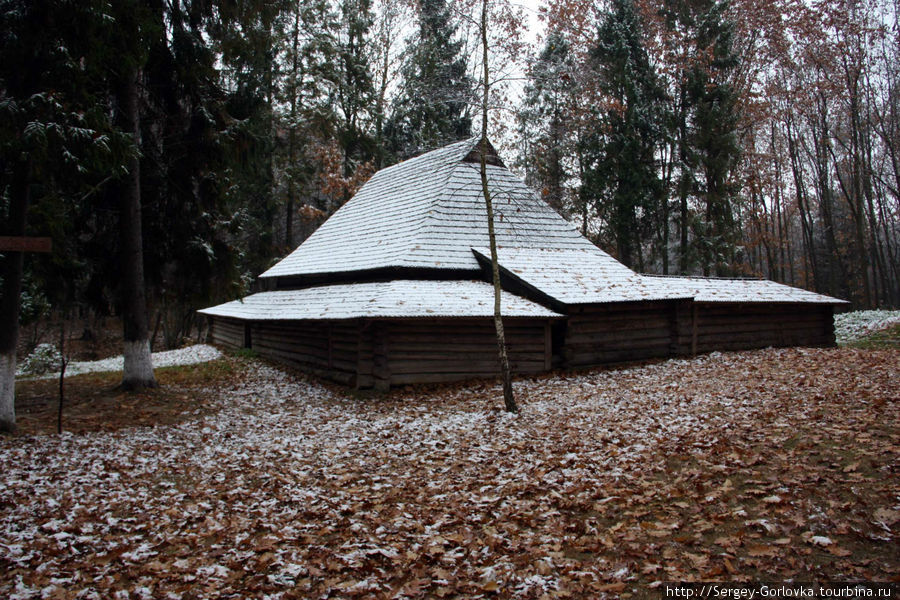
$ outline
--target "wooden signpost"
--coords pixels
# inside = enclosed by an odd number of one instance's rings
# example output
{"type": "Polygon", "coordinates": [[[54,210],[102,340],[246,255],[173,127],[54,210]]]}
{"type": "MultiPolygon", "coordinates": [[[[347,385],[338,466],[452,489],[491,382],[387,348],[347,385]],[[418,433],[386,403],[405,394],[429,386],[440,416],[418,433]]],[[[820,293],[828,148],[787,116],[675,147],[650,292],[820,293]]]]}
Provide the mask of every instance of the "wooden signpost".
{"type": "Polygon", "coordinates": [[[48,237],[29,237],[7,236],[0,236],[0,252],[16,252],[39,253],[48,253],[52,251],[52,240],[48,237]]]}

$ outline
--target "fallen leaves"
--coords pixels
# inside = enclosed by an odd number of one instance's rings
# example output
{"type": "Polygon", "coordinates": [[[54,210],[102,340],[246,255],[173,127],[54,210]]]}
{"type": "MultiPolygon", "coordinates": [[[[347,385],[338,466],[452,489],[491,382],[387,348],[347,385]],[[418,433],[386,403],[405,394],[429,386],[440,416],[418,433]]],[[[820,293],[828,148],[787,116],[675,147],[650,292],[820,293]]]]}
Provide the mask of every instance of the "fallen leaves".
{"type": "Polygon", "coordinates": [[[711,579],[889,579],[897,576],[898,474],[898,354],[892,351],[794,349],[711,355],[616,370],[557,375],[516,382],[522,413],[515,417],[496,410],[500,392],[493,382],[397,391],[384,398],[358,399],[261,364],[204,393],[206,410],[164,426],[0,440],[0,595],[11,598],[115,596],[187,598],[233,596],[376,598],[473,597],[621,597],[654,587],[654,582],[711,579]]]}

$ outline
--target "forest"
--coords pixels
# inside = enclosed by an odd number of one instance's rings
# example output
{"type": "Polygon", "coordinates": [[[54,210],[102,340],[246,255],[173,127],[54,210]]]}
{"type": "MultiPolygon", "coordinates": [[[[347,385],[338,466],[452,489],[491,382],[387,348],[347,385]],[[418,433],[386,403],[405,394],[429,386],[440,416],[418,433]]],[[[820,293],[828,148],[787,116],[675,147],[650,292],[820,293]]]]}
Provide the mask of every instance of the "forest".
{"type": "MultiPolygon", "coordinates": [[[[498,0],[0,0],[0,434],[0,480],[0,598],[46,598],[663,598],[675,582],[729,582],[720,595],[747,597],[770,584],[798,595],[883,596],[898,591],[900,420],[900,309],[900,289],[900,0],[498,0]],[[268,360],[257,342],[229,349],[205,345],[197,310],[259,291],[256,277],[310,236],[378,170],[461,139],[482,140],[485,129],[502,160],[576,229],[634,271],[652,274],[766,278],[849,301],[839,307],[774,302],[765,331],[809,327],[791,322],[808,306],[823,347],[698,350],[698,309],[691,308],[691,342],[679,356],[681,296],[667,313],[640,306],[633,317],[596,317],[587,350],[611,338],[632,340],[641,321],[666,353],[626,363],[578,369],[553,364],[554,328],[541,323],[542,372],[516,372],[514,405],[510,377],[404,383],[382,390],[355,390],[268,360]],[[53,349],[40,373],[16,366],[53,349]]],[[[455,355],[494,351],[484,314],[475,326],[451,313],[451,326],[463,329],[455,355]]],[[[445,368],[444,336],[450,325],[407,346],[407,357],[445,368]]],[[[373,376],[387,344],[361,335],[344,343],[373,376]]],[[[495,329],[502,353],[499,267],[492,251],[495,329]]],[[[491,209],[484,142],[479,153],[485,215],[491,209]]],[[[712,320],[721,337],[759,334],[712,320]]],[[[323,333],[331,368],[334,327],[323,333]]],[[[742,318],[752,302],[730,301],[742,318]]]]}
{"type": "MultiPolygon", "coordinates": [[[[3,355],[15,346],[15,329],[54,315],[69,319],[125,315],[125,341],[151,337],[156,347],[177,347],[196,324],[195,309],[246,294],[258,274],[305,239],[377,169],[480,132],[478,6],[465,0],[147,1],[3,0],[0,23],[0,236],[52,237],[52,254],[0,254],[3,355]]],[[[763,277],[849,300],[855,308],[900,306],[900,37],[897,0],[554,0],[532,7],[491,0],[491,136],[508,162],[539,194],[601,247],[638,272],[763,277]],[[538,14],[542,34],[526,32],[528,11],[538,14]]]]}

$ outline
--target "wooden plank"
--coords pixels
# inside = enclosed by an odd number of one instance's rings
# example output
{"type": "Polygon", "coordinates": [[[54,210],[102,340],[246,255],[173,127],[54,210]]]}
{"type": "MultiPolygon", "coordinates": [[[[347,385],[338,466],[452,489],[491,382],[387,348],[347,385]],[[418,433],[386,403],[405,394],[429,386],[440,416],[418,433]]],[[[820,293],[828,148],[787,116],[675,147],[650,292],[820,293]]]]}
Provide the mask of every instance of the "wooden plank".
{"type": "Polygon", "coordinates": [[[771,346],[780,347],[796,345],[803,345],[808,341],[817,342],[827,339],[819,333],[801,332],[792,333],[778,332],[768,332],[767,334],[745,333],[737,333],[729,335],[713,335],[707,336],[701,335],[698,344],[704,348],[715,348],[717,344],[729,344],[729,348],[735,348],[735,344],[744,344],[748,347],[757,348],[771,346]]]}
{"type": "MultiPolygon", "coordinates": [[[[392,361],[390,366],[392,376],[395,374],[463,372],[493,374],[499,374],[499,363],[496,359],[492,361],[455,360],[419,361],[392,361]]],[[[543,368],[544,362],[542,357],[540,360],[534,361],[511,360],[511,371],[516,372],[540,372],[543,368]]]]}
{"type": "Polygon", "coordinates": [[[669,307],[668,313],[669,329],[669,355],[674,356],[678,355],[679,337],[679,303],[673,302],[669,307]]]}
{"type": "Polygon", "coordinates": [[[292,352],[287,352],[283,351],[263,345],[259,345],[256,350],[259,354],[281,360],[288,360],[291,362],[306,364],[312,364],[324,367],[328,365],[320,357],[292,352]]]}
{"type": "Polygon", "coordinates": [[[255,341],[256,345],[269,347],[284,351],[312,354],[319,356],[327,362],[328,356],[327,351],[327,347],[324,340],[319,345],[308,340],[297,340],[295,341],[269,337],[258,333],[255,341]]]}
{"type": "Polygon", "coordinates": [[[52,239],[49,237],[31,237],[9,236],[0,236],[0,252],[48,253],[52,252],[52,239]]]}
{"type": "Polygon", "coordinates": [[[357,358],[355,388],[360,389],[369,388],[374,386],[374,377],[373,373],[374,367],[371,326],[373,325],[371,321],[367,321],[359,323],[356,333],[357,343],[357,358]]]}
{"type": "Polygon", "coordinates": [[[546,321],[544,328],[544,369],[549,371],[552,367],[552,346],[551,325],[551,321],[546,321]]]}
{"type": "MultiPolygon", "coordinates": [[[[441,335],[425,337],[408,334],[391,334],[391,341],[394,346],[399,345],[421,347],[436,347],[441,348],[451,346],[477,346],[492,345],[496,347],[495,332],[485,333],[479,335],[459,334],[448,331],[441,335]]],[[[513,335],[507,336],[507,345],[512,346],[523,346],[532,345],[543,350],[543,330],[536,330],[534,335],[529,336],[513,335]]]]}
{"type": "Polygon", "coordinates": [[[390,388],[393,369],[390,352],[391,346],[389,338],[390,334],[387,328],[383,326],[383,323],[375,322],[372,327],[372,333],[373,365],[372,374],[374,378],[374,386],[376,390],[386,390],[390,388]]]}
{"type": "Polygon", "coordinates": [[[692,312],[691,325],[692,329],[691,340],[691,355],[696,357],[697,353],[697,346],[698,342],[697,338],[698,330],[698,307],[696,303],[692,305],[692,312]]]}
{"type": "Polygon", "coordinates": [[[577,354],[567,357],[566,367],[588,367],[656,358],[662,358],[669,355],[667,346],[663,346],[626,350],[619,350],[602,352],[577,354]]]}
{"type": "Polygon", "coordinates": [[[629,331],[586,333],[570,329],[565,344],[607,343],[614,342],[630,342],[646,340],[670,340],[670,332],[668,327],[657,327],[659,328],[636,329],[629,331]]]}
{"type": "MultiPolygon", "coordinates": [[[[497,354],[496,340],[490,340],[490,343],[473,344],[468,343],[425,344],[399,343],[392,343],[392,354],[440,353],[444,355],[465,355],[471,353],[479,353],[493,355],[497,354]]],[[[544,351],[543,339],[539,339],[537,343],[525,345],[519,344],[507,344],[508,354],[530,354],[543,355],[544,351]]]]}
{"type": "Polygon", "coordinates": [[[392,379],[392,385],[428,384],[433,383],[444,383],[474,379],[497,379],[498,375],[494,374],[476,374],[465,372],[460,373],[435,373],[423,374],[419,373],[413,374],[393,374],[392,379]]]}
{"type": "Polygon", "coordinates": [[[327,344],[328,362],[328,366],[330,369],[333,365],[333,337],[332,324],[330,321],[328,325],[327,344]]]}
{"type": "Polygon", "coordinates": [[[569,327],[585,330],[606,330],[627,329],[635,325],[644,323],[659,326],[668,322],[667,318],[660,316],[649,316],[642,318],[636,315],[623,315],[619,318],[615,319],[598,319],[587,321],[574,321],[569,323],[569,327]]]}

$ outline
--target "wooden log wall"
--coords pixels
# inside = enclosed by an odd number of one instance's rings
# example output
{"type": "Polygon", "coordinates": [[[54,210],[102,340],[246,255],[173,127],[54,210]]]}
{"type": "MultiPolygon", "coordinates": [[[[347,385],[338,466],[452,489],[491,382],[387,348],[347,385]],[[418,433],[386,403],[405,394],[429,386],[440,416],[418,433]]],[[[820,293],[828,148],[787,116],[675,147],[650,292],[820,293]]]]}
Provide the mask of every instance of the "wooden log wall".
{"type": "Polygon", "coordinates": [[[751,304],[696,303],[696,352],[700,353],[721,350],[739,350],[769,347],[808,346],[834,346],[833,307],[829,305],[751,304]]]}
{"type": "MultiPolygon", "coordinates": [[[[802,305],[699,303],[687,300],[574,306],[568,320],[505,319],[505,326],[510,360],[513,373],[539,373],[555,368],[582,368],[612,363],[689,355],[719,350],[738,350],[777,346],[831,346],[835,344],[832,306],[802,305]]],[[[271,321],[247,323],[237,319],[210,317],[209,340],[232,349],[249,345],[260,354],[331,380],[356,387],[383,389],[403,384],[441,382],[496,376],[499,371],[494,325],[491,319],[408,319],[328,321],[271,321]]]]}
{"type": "Polygon", "coordinates": [[[244,321],[219,317],[209,317],[209,324],[208,339],[211,343],[234,349],[243,347],[245,339],[245,328],[244,321]]]}
{"type": "MultiPolygon", "coordinates": [[[[382,328],[378,336],[381,346],[375,350],[376,367],[381,357],[387,357],[380,366],[380,384],[401,385],[411,383],[442,382],[478,377],[493,377],[499,373],[498,353],[493,319],[465,319],[386,321],[377,324],[382,328]]],[[[504,326],[511,368],[514,373],[535,373],[549,370],[551,363],[550,324],[548,320],[527,319],[505,319],[504,326]]]]}
{"type": "Polygon", "coordinates": [[[683,351],[690,344],[690,331],[684,318],[690,314],[689,302],[643,302],[593,305],[574,307],[568,320],[561,349],[556,350],[562,355],[561,365],[567,368],[578,368],[605,364],[671,356],[683,351]]]}
{"type": "Polygon", "coordinates": [[[361,324],[357,321],[258,321],[251,324],[252,348],[261,355],[299,368],[307,372],[348,385],[355,385],[357,373],[358,331],[361,324]]]}
{"type": "Polygon", "coordinates": [[[560,357],[556,364],[566,368],[579,368],[619,362],[688,355],[716,351],[742,350],[769,347],[808,346],[834,346],[833,310],[832,306],[779,304],[694,303],[690,301],[667,301],[575,307],[566,323],[564,334],[555,351],[560,357]]]}

